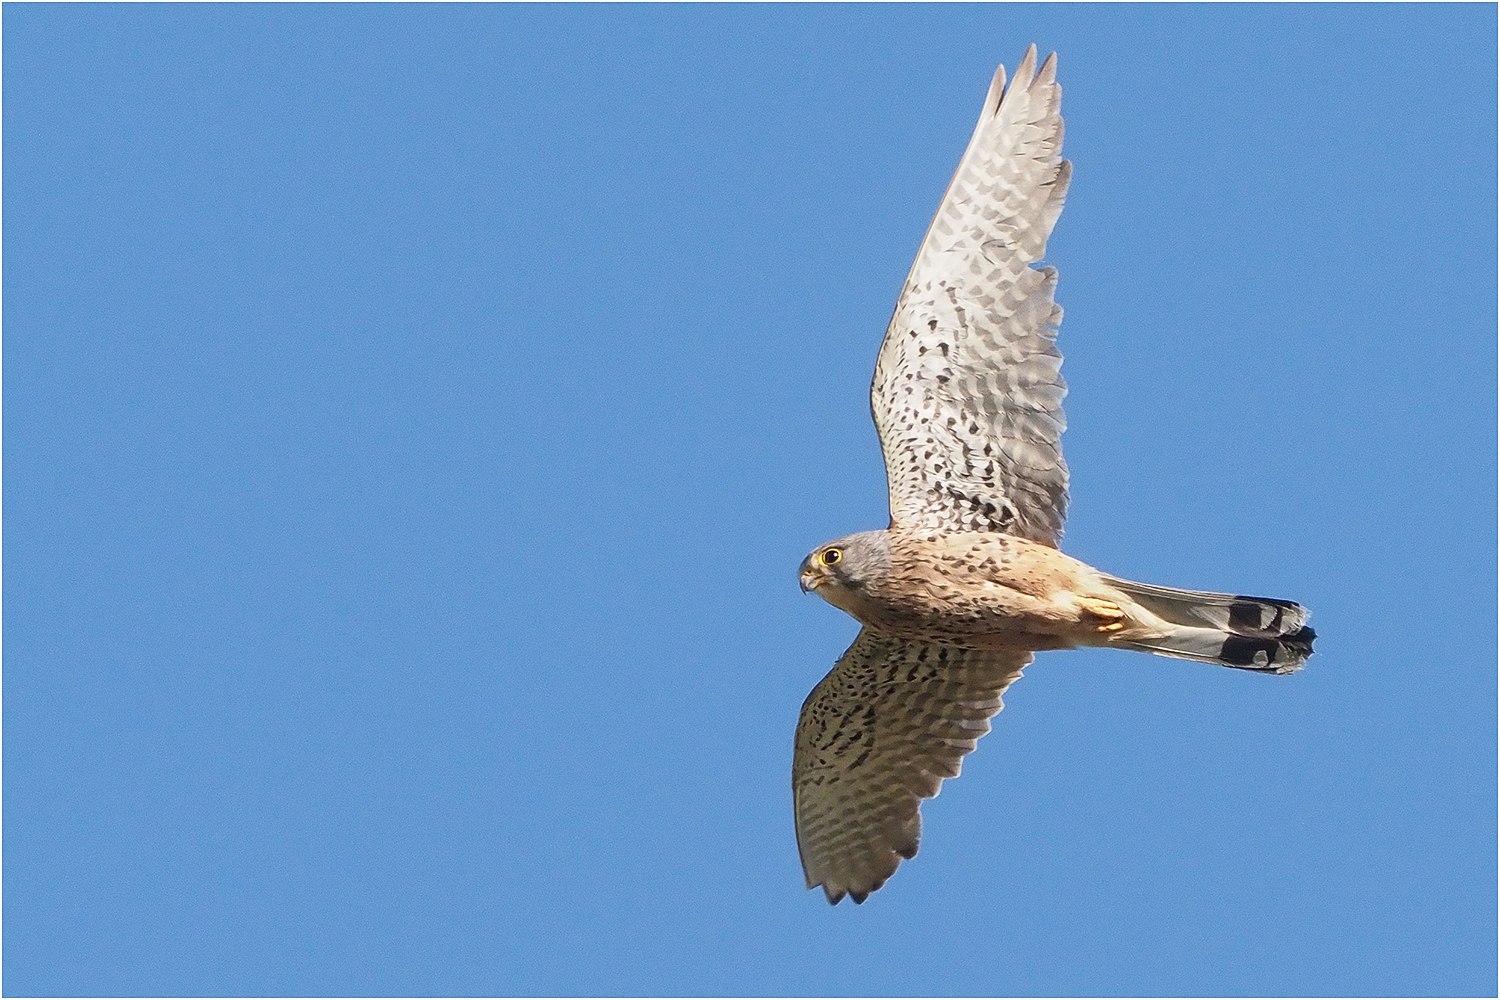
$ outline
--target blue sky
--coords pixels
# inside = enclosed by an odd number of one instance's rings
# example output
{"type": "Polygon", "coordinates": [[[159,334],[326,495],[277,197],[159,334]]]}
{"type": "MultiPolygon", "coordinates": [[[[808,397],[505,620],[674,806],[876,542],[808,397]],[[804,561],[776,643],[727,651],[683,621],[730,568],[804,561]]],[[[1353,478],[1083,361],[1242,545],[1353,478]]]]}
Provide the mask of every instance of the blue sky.
{"type": "Polygon", "coordinates": [[[1496,14],[1493,6],[1177,7],[122,7],[8,6],[4,14],[4,890],[7,994],[1494,994],[1496,989],[1496,14]],[[832,907],[802,887],[789,810],[791,738],[801,700],[856,632],[853,620],[797,589],[796,565],[815,544],[886,522],[884,479],[866,397],[873,360],[898,288],[970,131],[991,72],[1033,43],[1058,53],[1074,181],[1048,256],[1060,270],[1074,500],[1064,548],[1114,574],[1166,584],[1295,598],[1313,608],[1320,650],[1304,673],[1282,679],[1104,650],[1042,654],[959,779],[926,807],[923,851],[863,907],[832,907]]]}

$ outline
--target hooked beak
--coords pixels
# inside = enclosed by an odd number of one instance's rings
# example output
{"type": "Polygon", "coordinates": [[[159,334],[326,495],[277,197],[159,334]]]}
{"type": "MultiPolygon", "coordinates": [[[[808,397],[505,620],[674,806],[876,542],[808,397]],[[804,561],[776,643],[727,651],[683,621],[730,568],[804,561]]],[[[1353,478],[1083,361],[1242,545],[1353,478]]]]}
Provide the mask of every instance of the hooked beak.
{"type": "Polygon", "coordinates": [[[810,559],[804,561],[799,572],[799,579],[802,592],[807,593],[813,591],[824,582],[821,572],[815,568],[810,559]]]}

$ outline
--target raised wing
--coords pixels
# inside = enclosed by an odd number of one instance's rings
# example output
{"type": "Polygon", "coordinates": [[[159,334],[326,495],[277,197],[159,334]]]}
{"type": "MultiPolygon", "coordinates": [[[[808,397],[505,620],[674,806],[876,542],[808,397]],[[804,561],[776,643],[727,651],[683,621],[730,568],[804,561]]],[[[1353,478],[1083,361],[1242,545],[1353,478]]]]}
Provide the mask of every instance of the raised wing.
{"type": "Polygon", "coordinates": [[[1056,270],[1035,267],[1062,208],[1072,168],[1060,156],[1063,132],[1054,54],[1037,71],[1035,46],[1029,49],[1008,89],[1003,65],[997,71],[972,138],[931,225],[906,282],[881,349],[872,386],[872,409],[887,467],[893,527],[1004,531],[1056,547],[1066,513],[1068,475],[1059,444],[1065,422],[1060,403],[1067,390],[1059,373],[1061,358],[1054,341],[1063,310],[1053,302],[1056,270]]]}
{"type": "Polygon", "coordinates": [[[847,893],[858,903],[884,884],[902,860],[916,855],[920,834],[920,801],[937,795],[943,779],[959,776],[962,758],[990,728],[989,719],[1002,709],[1001,694],[1033,658],[1027,652],[969,650],[898,639],[866,628],[802,705],[792,771],[797,840],[808,888],[821,884],[830,903],[838,903],[847,893]]]}

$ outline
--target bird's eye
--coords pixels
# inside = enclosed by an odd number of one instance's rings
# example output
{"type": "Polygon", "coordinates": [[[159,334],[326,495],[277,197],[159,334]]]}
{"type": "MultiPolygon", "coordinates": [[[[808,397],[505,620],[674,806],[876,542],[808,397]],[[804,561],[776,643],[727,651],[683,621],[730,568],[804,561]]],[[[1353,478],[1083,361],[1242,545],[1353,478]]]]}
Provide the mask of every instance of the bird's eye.
{"type": "Polygon", "coordinates": [[[820,558],[821,562],[826,566],[833,566],[841,560],[843,554],[841,549],[835,548],[831,548],[824,551],[820,558]]]}

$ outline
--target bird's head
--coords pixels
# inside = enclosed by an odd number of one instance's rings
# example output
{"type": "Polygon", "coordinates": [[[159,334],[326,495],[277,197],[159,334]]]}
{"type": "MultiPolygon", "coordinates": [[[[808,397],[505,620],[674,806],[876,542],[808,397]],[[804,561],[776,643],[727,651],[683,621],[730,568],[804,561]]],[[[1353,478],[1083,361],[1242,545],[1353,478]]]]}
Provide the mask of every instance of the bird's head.
{"type": "Polygon", "coordinates": [[[851,613],[850,604],[860,599],[867,586],[886,577],[890,567],[888,531],[881,530],[853,534],[818,547],[803,560],[799,572],[802,591],[816,593],[831,604],[851,613]]]}

